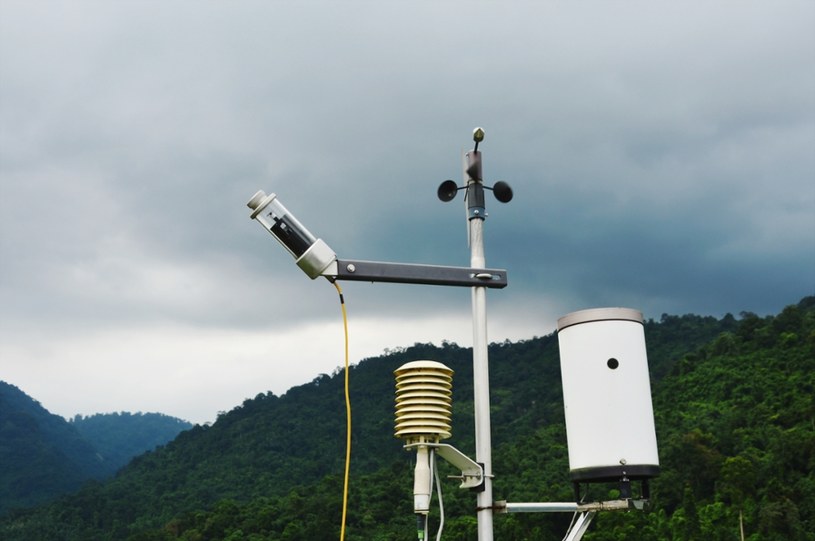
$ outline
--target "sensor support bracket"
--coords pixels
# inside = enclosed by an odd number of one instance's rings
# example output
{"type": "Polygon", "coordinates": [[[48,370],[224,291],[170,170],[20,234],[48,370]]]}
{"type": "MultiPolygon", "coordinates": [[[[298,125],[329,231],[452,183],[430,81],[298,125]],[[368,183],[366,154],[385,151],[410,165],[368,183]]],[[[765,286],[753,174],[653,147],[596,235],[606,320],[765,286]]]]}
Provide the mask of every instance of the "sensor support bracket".
{"type": "Polygon", "coordinates": [[[485,477],[484,470],[482,465],[474,461],[457,449],[449,444],[428,442],[407,443],[404,447],[406,450],[418,447],[425,447],[432,448],[436,454],[440,456],[462,472],[462,476],[454,478],[461,480],[460,488],[466,488],[478,490],[483,485],[485,477]]]}
{"type": "Polygon", "coordinates": [[[338,259],[336,268],[325,271],[323,275],[339,280],[377,282],[473,287],[502,288],[507,287],[507,272],[502,269],[479,269],[463,267],[454,267],[429,265],[338,259]]]}
{"type": "Polygon", "coordinates": [[[649,504],[649,500],[643,499],[619,499],[613,500],[583,503],[569,502],[518,502],[496,501],[494,507],[495,512],[500,513],[525,513],[548,512],[586,512],[609,511],[644,510],[649,504]]]}

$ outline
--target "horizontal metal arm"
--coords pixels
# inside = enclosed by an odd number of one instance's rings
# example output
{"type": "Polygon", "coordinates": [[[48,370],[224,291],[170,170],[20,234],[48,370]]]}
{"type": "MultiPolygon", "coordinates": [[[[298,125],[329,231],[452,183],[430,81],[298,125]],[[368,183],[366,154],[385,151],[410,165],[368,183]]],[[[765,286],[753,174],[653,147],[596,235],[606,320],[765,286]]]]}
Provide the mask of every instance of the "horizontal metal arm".
{"type": "Polygon", "coordinates": [[[640,510],[644,509],[647,504],[647,500],[620,499],[616,500],[583,503],[569,502],[524,502],[512,503],[504,501],[496,501],[495,506],[496,512],[501,513],[549,512],[584,512],[611,511],[635,509],[640,510]]]}
{"type": "Polygon", "coordinates": [[[505,270],[493,269],[481,269],[415,264],[394,263],[337,259],[336,266],[324,271],[323,275],[333,277],[338,280],[416,284],[473,287],[504,288],[507,284],[507,275],[505,270]]]}

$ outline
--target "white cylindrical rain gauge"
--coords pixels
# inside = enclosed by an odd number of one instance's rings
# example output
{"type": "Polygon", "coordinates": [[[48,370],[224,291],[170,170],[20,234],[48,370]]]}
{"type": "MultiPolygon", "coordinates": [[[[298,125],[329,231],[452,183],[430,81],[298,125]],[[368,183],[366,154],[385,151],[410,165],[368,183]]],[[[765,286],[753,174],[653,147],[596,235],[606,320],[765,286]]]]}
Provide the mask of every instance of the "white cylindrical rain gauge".
{"type": "Polygon", "coordinates": [[[572,482],[601,482],[621,480],[648,479],[659,474],[659,464],[642,315],[639,311],[625,308],[597,308],[570,313],[557,321],[570,472],[572,482]]]}

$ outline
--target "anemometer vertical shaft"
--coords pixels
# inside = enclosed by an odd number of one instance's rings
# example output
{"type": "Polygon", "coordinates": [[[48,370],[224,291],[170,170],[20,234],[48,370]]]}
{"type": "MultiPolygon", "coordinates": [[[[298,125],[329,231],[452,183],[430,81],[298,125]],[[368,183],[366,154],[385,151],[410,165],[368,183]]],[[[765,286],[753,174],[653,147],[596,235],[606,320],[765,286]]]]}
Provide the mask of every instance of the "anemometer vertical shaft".
{"type": "MultiPolygon", "coordinates": [[[[476,460],[483,468],[483,482],[479,488],[477,499],[478,541],[493,541],[493,513],[494,509],[492,487],[491,440],[488,351],[486,305],[486,282],[472,286],[473,340],[474,412],[475,420],[476,460]]],[[[471,268],[486,268],[483,237],[483,227],[486,216],[484,189],[491,190],[499,202],[508,203],[514,195],[507,182],[499,181],[492,187],[484,186],[481,154],[478,148],[485,135],[483,128],[476,128],[473,133],[474,148],[464,155],[464,186],[460,188],[451,179],[444,182],[438,187],[438,198],[446,202],[452,200],[459,189],[465,189],[465,202],[468,225],[468,236],[471,253],[471,268]]]]}

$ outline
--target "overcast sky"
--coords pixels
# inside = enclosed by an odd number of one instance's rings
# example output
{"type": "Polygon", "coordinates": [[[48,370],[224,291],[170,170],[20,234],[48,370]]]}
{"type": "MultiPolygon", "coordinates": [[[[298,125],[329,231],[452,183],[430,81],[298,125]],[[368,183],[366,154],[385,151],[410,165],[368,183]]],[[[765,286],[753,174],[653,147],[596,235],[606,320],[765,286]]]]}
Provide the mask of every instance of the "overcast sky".
{"type": "MultiPolygon", "coordinates": [[[[259,189],[274,193],[309,229],[345,258],[469,266],[462,196],[445,205],[435,197],[439,182],[462,179],[461,154],[472,147],[472,129],[483,125],[484,180],[510,182],[516,199],[504,206],[488,195],[485,234],[487,266],[508,269],[509,287],[488,292],[489,341],[518,340],[552,333],[560,316],[588,307],[623,306],[640,309],[648,319],[670,314],[773,313],[815,291],[815,2],[749,2],[384,2],[0,1],[0,379],[16,385],[60,416],[116,411],[158,411],[202,423],[267,389],[279,394],[343,364],[342,322],[336,291],[325,279],[310,281],[272,237],[250,219],[246,201],[259,189]]],[[[352,362],[418,342],[472,344],[470,291],[462,288],[345,282],[352,362]]]]}

